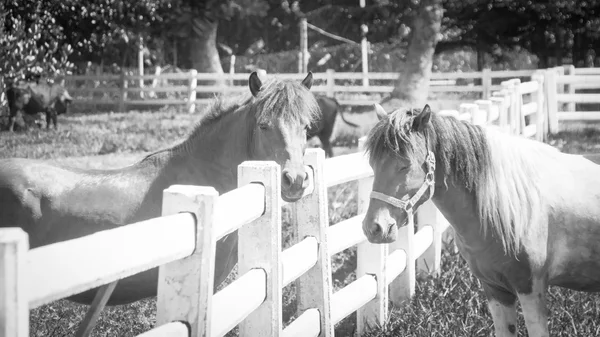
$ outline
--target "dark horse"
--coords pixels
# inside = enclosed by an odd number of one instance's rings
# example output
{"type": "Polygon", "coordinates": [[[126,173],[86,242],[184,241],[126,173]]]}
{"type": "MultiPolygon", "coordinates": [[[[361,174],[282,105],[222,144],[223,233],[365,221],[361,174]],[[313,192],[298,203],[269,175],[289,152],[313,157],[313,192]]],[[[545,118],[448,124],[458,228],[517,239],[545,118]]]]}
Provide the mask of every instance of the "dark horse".
{"type": "MultiPolygon", "coordinates": [[[[323,149],[328,157],[333,157],[332,148],[330,142],[330,138],[332,134],[338,111],[340,108],[339,102],[334,98],[323,96],[316,96],[317,101],[320,109],[320,115],[310,127],[307,133],[307,139],[318,136],[322,144],[323,149]]],[[[357,127],[359,126],[346,120],[342,112],[340,111],[341,119],[347,124],[353,127],[357,127]]]]}
{"type": "Polygon", "coordinates": [[[46,117],[46,127],[49,128],[51,123],[57,128],[57,116],[67,112],[67,108],[72,99],[67,90],[61,84],[38,84],[34,86],[29,85],[25,88],[14,86],[9,87],[6,92],[9,110],[9,131],[14,131],[14,127],[19,111],[23,113],[26,120],[26,116],[33,117],[40,113],[45,113],[46,117]]]}
{"type": "MultiPolygon", "coordinates": [[[[318,113],[317,101],[309,90],[312,85],[311,73],[300,83],[294,81],[273,79],[263,85],[255,72],[249,78],[250,95],[246,94],[239,99],[224,100],[218,99],[206,115],[183,142],[173,147],[150,154],[139,162],[124,168],[112,170],[84,170],[49,164],[42,161],[15,158],[0,160],[0,227],[19,226],[28,233],[31,248],[85,236],[103,230],[114,228],[160,216],[163,190],[174,184],[212,186],[222,194],[237,188],[237,166],[246,160],[273,160],[282,166],[282,178],[281,197],[288,202],[296,201],[301,197],[308,184],[307,174],[304,167],[303,156],[306,145],[306,129],[318,113]]],[[[113,305],[129,303],[157,295],[158,267],[148,271],[120,280],[108,304],[113,305]]],[[[237,262],[237,233],[233,233],[217,242],[215,277],[216,286],[223,281],[237,262]]],[[[96,293],[94,289],[74,296],[68,299],[89,305],[96,293]]]]}

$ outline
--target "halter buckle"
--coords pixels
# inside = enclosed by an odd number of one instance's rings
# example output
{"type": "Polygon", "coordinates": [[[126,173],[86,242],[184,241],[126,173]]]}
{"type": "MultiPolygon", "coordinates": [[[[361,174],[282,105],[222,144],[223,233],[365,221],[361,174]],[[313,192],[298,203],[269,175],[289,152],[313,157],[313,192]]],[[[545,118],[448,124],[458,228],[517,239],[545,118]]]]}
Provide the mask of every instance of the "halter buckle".
{"type": "Polygon", "coordinates": [[[434,185],[435,181],[434,171],[430,171],[426,173],[425,179],[425,183],[430,186],[434,185]]]}
{"type": "Polygon", "coordinates": [[[413,206],[414,206],[410,199],[408,200],[406,200],[406,201],[403,208],[406,213],[412,212],[413,206]]]}

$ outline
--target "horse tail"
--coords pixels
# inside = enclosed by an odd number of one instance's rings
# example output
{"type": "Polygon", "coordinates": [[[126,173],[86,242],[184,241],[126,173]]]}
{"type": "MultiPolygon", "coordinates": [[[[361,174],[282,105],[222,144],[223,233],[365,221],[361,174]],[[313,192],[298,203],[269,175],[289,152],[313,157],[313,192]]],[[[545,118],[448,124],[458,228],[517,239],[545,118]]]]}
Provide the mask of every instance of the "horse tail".
{"type": "Polygon", "coordinates": [[[350,122],[345,119],[343,111],[341,110],[341,106],[337,99],[333,97],[329,97],[336,103],[337,108],[339,111],[341,119],[348,125],[355,128],[359,127],[357,124],[350,122]]]}

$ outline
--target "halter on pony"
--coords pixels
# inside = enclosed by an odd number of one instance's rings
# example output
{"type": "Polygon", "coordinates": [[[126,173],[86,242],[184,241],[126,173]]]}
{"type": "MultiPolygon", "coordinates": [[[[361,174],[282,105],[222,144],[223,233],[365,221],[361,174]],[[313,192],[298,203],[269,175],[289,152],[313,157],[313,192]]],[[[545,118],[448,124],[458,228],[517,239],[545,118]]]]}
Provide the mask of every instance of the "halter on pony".
{"type": "Polygon", "coordinates": [[[398,208],[403,209],[410,217],[413,213],[413,208],[429,188],[429,195],[427,201],[433,197],[435,188],[435,167],[436,163],[435,156],[432,151],[428,151],[425,161],[428,167],[428,170],[425,177],[425,180],[417,192],[411,197],[407,194],[406,194],[400,199],[378,192],[374,191],[371,192],[370,197],[371,198],[380,200],[398,208]]]}

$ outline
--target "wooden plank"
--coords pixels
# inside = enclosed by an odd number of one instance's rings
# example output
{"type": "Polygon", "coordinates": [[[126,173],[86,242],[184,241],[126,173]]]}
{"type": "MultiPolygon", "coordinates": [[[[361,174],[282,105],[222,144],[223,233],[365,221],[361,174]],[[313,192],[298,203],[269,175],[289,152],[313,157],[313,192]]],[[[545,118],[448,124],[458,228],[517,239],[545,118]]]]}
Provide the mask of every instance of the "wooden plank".
{"type": "Polygon", "coordinates": [[[167,216],[181,212],[188,212],[193,215],[197,222],[194,227],[194,232],[190,236],[193,240],[195,249],[190,255],[183,259],[160,266],[158,278],[157,308],[156,319],[158,326],[174,321],[183,321],[190,325],[190,336],[201,336],[211,331],[211,311],[213,290],[215,251],[216,244],[213,234],[215,209],[218,193],[215,188],[206,186],[173,185],[163,191],[162,215],[167,216]]]}
{"type": "MultiPolygon", "coordinates": [[[[156,92],[176,92],[187,93],[189,87],[185,86],[158,86],[156,87],[128,87],[127,90],[129,92],[151,92],[149,91],[156,92]]],[[[97,90],[100,91],[102,90],[97,90]]]]}
{"type": "Polygon", "coordinates": [[[530,125],[528,125],[523,128],[523,130],[522,135],[526,137],[532,137],[536,135],[537,131],[537,126],[534,124],[530,125]]]}
{"type": "MultiPolygon", "coordinates": [[[[386,280],[386,264],[388,253],[388,244],[373,244],[365,240],[357,246],[357,264],[356,277],[359,278],[365,275],[372,275],[376,277],[377,285],[377,293],[375,298],[358,309],[357,314],[357,331],[359,335],[363,335],[368,331],[386,323],[388,312],[388,284],[386,280]]],[[[358,181],[357,202],[357,213],[362,214],[366,213],[370,203],[370,194],[372,190],[374,177],[367,177],[358,181]]],[[[359,140],[359,151],[364,151],[365,137],[359,140]]]]}
{"type": "Polygon", "coordinates": [[[578,75],[560,76],[556,79],[557,84],[590,84],[593,88],[600,87],[600,74],[596,75],[578,75]]]}
{"type": "Polygon", "coordinates": [[[220,337],[225,335],[232,329],[245,319],[248,315],[258,308],[264,301],[266,297],[266,272],[262,269],[252,269],[214,295],[212,306],[212,314],[211,337],[220,337]]]}
{"type": "Polygon", "coordinates": [[[530,103],[523,104],[521,108],[521,113],[522,111],[523,116],[527,116],[538,112],[538,103],[536,102],[528,102],[530,103]]]}
{"type": "Polygon", "coordinates": [[[291,205],[292,224],[297,238],[315,237],[319,244],[317,260],[316,264],[296,281],[296,288],[297,310],[301,312],[313,308],[318,309],[320,316],[319,322],[322,337],[334,337],[334,324],[331,320],[330,310],[333,284],[332,280],[331,263],[328,246],[328,231],[329,223],[326,180],[324,175],[325,152],[321,148],[306,149],[304,157],[304,163],[310,166],[308,175],[314,177],[314,192],[291,205]]]}
{"type": "Polygon", "coordinates": [[[313,267],[317,263],[318,257],[318,251],[319,247],[316,238],[312,237],[306,237],[305,239],[282,252],[281,256],[282,282],[283,287],[288,285],[313,267]]]}
{"type": "MultiPolygon", "coordinates": [[[[261,183],[264,187],[264,198],[260,198],[264,203],[264,211],[261,216],[238,230],[238,274],[244,274],[258,268],[264,272],[266,276],[264,301],[241,322],[239,328],[239,337],[261,336],[266,337],[279,337],[283,328],[282,321],[282,298],[281,247],[282,209],[281,202],[281,168],[275,161],[244,161],[238,168],[238,188],[253,183],[261,183]]],[[[239,206],[236,202],[227,206],[239,206]]]]}
{"type": "Polygon", "coordinates": [[[406,268],[407,258],[406,252],[401,249],[397,249],[388,255],[386,263],[387,267],[386,273],[386,280],[389,286],[406,268]]]}
{"type": "Polygon", "coordinates": [[[423,272],[431,275],[438,276],[441,270],[442,232],[440,222],[442,215],[430,199],[420,206],[416,214],[419,231],[415,235],[415,243],[416,267],[419,272],[423,272]],[[426,231],[431,231],[431,242],[424,247],[425,243],[419,241],[421,235],[428,235],[426,231]],[[421,248],[425,249],[421,252],[421,248]]]}
{"type": "Polygon", "coordinates": [[[76,239],[39,247],[28,252],[24,283],[28,295],[30,308],[34,308],[138,273],[190,255],[195,250],[195,221],[193,216],[187,212],[140,222],[109,230],[101,231],[91,235],[76,239]],[[108,242],[112,245],[110,250],[105,249],[108,242]]]}
{"type": "Polygon", "coordinates": [[[422,256],[423,253],[432,245],[433,241],[433,228],[431,225],[421,226],[417,233],[415,233],[413,238],[414,242],[413,246],[415,259],[417,259],[422,256]]]}
{"type": "Polygon", "coordinates": [[[583,112],[579,111],[564,111],[562,112],[558,112],[557,115],[558,120],[565,121],[593,121],[600,120],[600,111],[587,111],[583,112]]]}
{"type": "MultiPolygon", "coordinates": [[[[25,272],[27,252],[29,247],[28,236],[21,228],[2,228],[0,231],[0,336],[21,337],[29,337],[29,308],[27,298],[27,290],[24,284],[28,277],[25,272]]],[[[43,280],[44,276],[39,278],[43,280]]]]}
{"type": "Polygon", "coordinates": [[[215,231],[215,239],[218,240],[229,234],[234,232],[244,225],[259,218],[265,211],[265,187],[261,184],[257,183],[253,183],[235,189],[220,196],[216,207],[215,222],[216,226],[215,231]],[[236,212],[231,212],[231,205],[237,205],[236,212]]]}
{"type": "Polygon", "coordinates": [[[319,336],[320,332],[320,314],[318,309],[313,308],[305,311],[284,329],[282,336],[285,337],[315,337],[319,336]]]}
{"type": "Polygon", "coordinates": [[[530,94],[539,90],[540,87],[539,82],[535,81],[532,81],[528,82],[524,82],[519,86],[519,90],[520,94],[524,95],[525,94],[530,94]]]}
{"type": "Polygon", "coordinates": [[[190,333],[188,326],[184,323],[180,322],[172,322],[160,326],[136,336],[139,337],[188,337],[190,333]]]}
{"type": "Polygon", "coordinates": [[[80,324],[77,331],[75,335],[77,337],[85,337],[89,336],[92,332],[101,313],[113,292],[118,282],[119,281],[115,281],[108,284],[101,286],[98,290],[84,318],[80,324]]]}
{"type": "Polygon", "coordinates": [[[327,187],[331,187],[337,185],[371,176],[373,175],[373,171],[368,162],[367,158],[363,152],[356,153],[330,158],[325,161],[324,168],[324,173],[325,183],[327,187]]]}
{"type": "Polygon", "coordinates": [[[600,75],[600,68],[594,67],[590,67],[586,68],[575,68],[575,70],[574,74],[577,75],[600,75]]]}
{"type": "Polygon", "coordinates": [[[483,86],[430,86],[429,91],[430,93],[434,93],[459,92],[483,92],[484,90],[483,86]]]}
{"type": "Polygon", "coordinates": [[[367,239],[362,229],[362,222],[365,215],[364,213],[342,221],[334,225],[328,227],[328,244],[330,257],[341,252],[346,249],[367,241],[367,239]]]}
{"type": "Polygon", "coordinates": [[[564,102],[585,103],[600,103],[600,94],[557,94],[556,97],[556,101],[559,102],[564,102]]]}
{"type": "Polygon", "coordinates": [[[331,304],[331,318],[332,324],[336,324],[349,315],[376,297],[377,293],[377,282],[374,276],[370,275],[364,275],[333,294],[331,304]]]}

